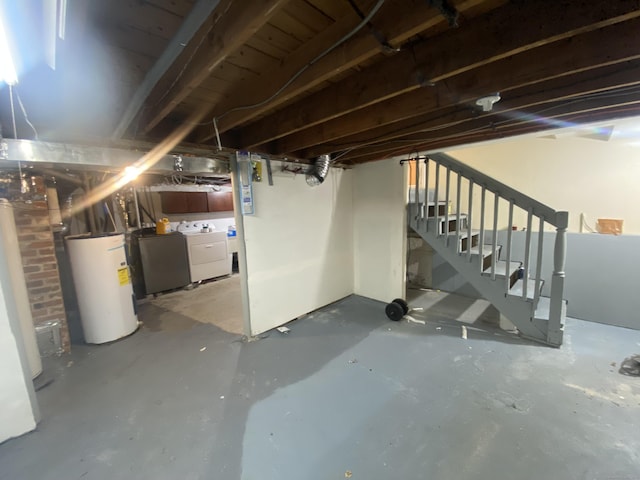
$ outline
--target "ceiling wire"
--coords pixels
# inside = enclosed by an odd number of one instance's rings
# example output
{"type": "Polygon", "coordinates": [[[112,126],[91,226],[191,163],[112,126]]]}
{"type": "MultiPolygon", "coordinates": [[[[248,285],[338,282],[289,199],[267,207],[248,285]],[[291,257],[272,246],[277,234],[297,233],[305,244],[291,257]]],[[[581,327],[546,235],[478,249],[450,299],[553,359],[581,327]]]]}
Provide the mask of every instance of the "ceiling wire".
{"type": "Polygon", "coordinates": [[[37,141],[39,140],[38,133],[34,125],[30,121],[23,103],[20,96],[17,87],[16,89],[16,96],[23,115],[25,121],[30,127],[33,131],[34,132],[35,140],[37,141]]]}
{"type": "MultiPolygon", "coordinates": [[[[395,48],[390,45],[386,37],[368,20],[367,25],[372,35],[381,46],[384,53],[393,53],[400,52],[402,48],[395,48]]],[[[358,6],[355,2],[355,0],[348,0],[348,1],[352,8],[359,17],[364,20],[365,16],[358,6]]]]}
{"type": "Polygon", "coordinates": [[[386,1],[384,0],[379,0],[376,4],[365,18],[352,30],[327,49],[322,52],[298,71],[283,85],[273,94],[261,102],[235,107],[212,119],[204,125],[210,125],[232,113],[238,111],[246,110],[260,107],[270,102],[276,98],[281,94],[310,67],[322,58],[328,54],[340,45],[349,39],[364,27],[378,11],[386,1]]]}
{"type": "MultiPolygon", "coordinates": [[[[13,130],[14,139],[18,139],[16,124],[14,103],[13,92],[13,85],[9,84],[10,103],[12,124],[13,130]]],[[[26,190],[23,179],[23,175],[20,161],[18,161],[19,177],[21,188],[21,192],[22,194],[26,193],[26,190]]]]}

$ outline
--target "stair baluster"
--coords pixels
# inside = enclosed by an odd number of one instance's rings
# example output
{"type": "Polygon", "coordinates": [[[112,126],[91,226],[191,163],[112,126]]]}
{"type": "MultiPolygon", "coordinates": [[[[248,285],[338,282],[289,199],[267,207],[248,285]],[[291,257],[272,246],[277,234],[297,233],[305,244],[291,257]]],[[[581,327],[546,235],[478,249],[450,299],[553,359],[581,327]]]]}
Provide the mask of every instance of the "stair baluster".
{"type": "Polygon", "coordinates": [[[492,251],[491,274],[491,279],[495,281],[496,277],[496,257],[495,253],[497,250],[497,235],[498,225],[499,203],[499,198],[498,194],[494,192],[494,212],[493,221],[492,244],[492,251]]]}
{"type": "Polygon", "coordinates": [[[424,176],[425,180],[424,187],[424,193],[422,205],[422,217],[424,220],[425,230],[428,231],[428,216],[429,218],[428,210],[429,200],[428,196],[429,190],[429,172],[430,168],[429,159],[424,159],[424,168],[425,172],[424,176]]]}
{"type": "Polygon", "coordinates": [[[414,193],[415,203],[415,217],[416,219],[420,218],[420,160],[416,158],[415,163],[415,175],[414,179],[415,183],[415,189],[414,193]]]}
{"type": "Polygon", "coordinates": [[[511,287],[511,277],[510,277],[512,245],[513,223],[514,204],[513,200],[509,200],[508,221],[507,235],[506,256],[506,268],[505,272],[506,282],[506,286],[505,295],[507,295],[511,287]]]}
{"type": "MultiPolygon", "coordinates": [[[[462,176],[460,172],[456,172],[457,176],[457,183],[456,206],[456,210],[458,213],[461,212],[461,186],[462,176]]],[[[459,247],[460,241],[461,227],[460,222],[456,222],[456,253],[461,253],[461,248],[459,247]]]]}
{"type": "Polygon", "coordinates": [[[449,207],[450,191],[450,174],[451,172],[449,166],[446,169],[446,174],[445,197],[445,220],[443,228],[445,236],[445,244],[448,248],[449,242],[449,210],[448,205],[449,207]]]}
{"type": "MultiPolygon", "coordinates": [[[[485,218],[486,196],[486,187],[482,184],[481,191],[481,196],[480,219],[480,227],[479,242],[480,260],[479,265],[480,273],[484,272],[483,250],[484,245],[485,241],[485,218]]],[[[458,211],[458,215],[460,214],[458,211]]]]}
{"type": "Polygon", "coordinates": [[[436,236],[439,236],[440,233],[439,228],[439,194],[440,172],[440,164],[436,160],[435,165],[435,180],[434,197],[434,201],[435,223],[436,227],[435,228],[436,236]]]}
{"type": "Polygon", "coordinates": [[[528,281],[530,274],[530,267],[531,233],[533,212],[532,207],[529,207],[527,214],[526,235],[525,245],[524,266],[523,276],[522,293],[522,298],[526,300],[528,295],[528,281]]]}
{"type": "MultiPolygon", "coordinates": [[[[469,178],[468,195],[468,202],[467,225],[467,260],[471,262],[472,240],[472,222],[473,200],[473,181],[469,178]]],[[[482,246],[479,244],[480,254],[482,257],[482,246]]]]}
{"type": "Polygon", "coordinates": [[[543,216],[539,217],[538,238],[535,279],[534,305],[536,306],[539,304],[539,300],[541,288],[542,270],[543,243],[544,235],[544,225],[545,221],[543,216]]]}

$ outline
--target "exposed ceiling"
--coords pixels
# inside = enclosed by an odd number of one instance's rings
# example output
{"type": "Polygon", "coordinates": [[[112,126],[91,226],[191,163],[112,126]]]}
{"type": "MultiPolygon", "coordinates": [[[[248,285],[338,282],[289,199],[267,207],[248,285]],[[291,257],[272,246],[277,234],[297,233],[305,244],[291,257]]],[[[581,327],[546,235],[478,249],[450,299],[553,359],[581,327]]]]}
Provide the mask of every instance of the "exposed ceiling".
{"type": "MultiPolygon", "coordinates": [[[[160,141],[187,121],[192,128],[182,145],[212,150],[217,146],[216,127],[223,147],[309,160],[327,152],[344,165],[563,126],[640,114],[640,0],[617,0],[612,2],[491,0],[67,0],[66,37],[57,42],[56,71],[37,60],[23,66],[17,91],[40,139],[127,146],[160,141]],[[477,98],[499,91],[502,98],[488,113],[476,105],[477,98]]],[[[0,91],[1,118],[4,136],[12,136],[7,87],[0,91]]],[[[35,137],[17,106],[18,137],[35,137]]]]}

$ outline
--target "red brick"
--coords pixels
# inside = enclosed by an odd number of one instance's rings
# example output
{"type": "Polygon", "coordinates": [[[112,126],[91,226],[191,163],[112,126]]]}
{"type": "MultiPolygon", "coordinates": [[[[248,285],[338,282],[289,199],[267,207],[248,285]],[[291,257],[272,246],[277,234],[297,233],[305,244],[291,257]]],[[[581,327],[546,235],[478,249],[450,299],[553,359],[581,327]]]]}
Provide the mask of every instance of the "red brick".
{"type": "Polygon", "coordinates": [[[28,280],[26,284],[27,288],[30,289],[41,287],[44,285],[44,281],[42,280],[38,280],[30,281],[28,280]]]}
{"type": "Polygon", "coordinates": [[[34,288],[29,290],[29,294],[33,296],[42,295],[49,293],[56,293],[60,291],[59,287],[54,286],[52,285],[53,286],[49,286],[38,288],[34,288]]]}
{"type": "Polygon", "coordinates": [[[30,279],[36,280],[37,279],[41,279],[56,278],[58,277],[57,272],[58,271],[46,271],[48,272],[44,272],[32,274],[29,275],[30,279]]]}
{"type": "Polygon", "coordinates": [[[41,271],[41,266],[37,265],[32,265],[28,266],[24,266],[23,269],[24,273],[26,274],[31,273],[35,273],[41,271]]]}
{"type": "Polygon", "coordinates": [[[34,322],[35,324],[42,323],[53,320],[59,320],[66,328],[66,319],[61,315],[43,315],[37,317],[37,322],[34,316],[34,322]]]}
{"type": "Polygon", "coordinates": [[[48,241],[44,240],[42,241],[36,241],[28,242],[29,249],[30,248],[36,249],[43,248],[52,248],[53,241],[48,241]]]}
{"type": "Polygon", "coordinates": [[[53,298],[53,299],[43,302],[43,306],[48,307],[53,307],[62,305],[62,299],[60,298],[53,298]]]}
{"type": "Polygon", "coordinates": [[[52,270],[48,272],[54,272],[56,275],[44,280],[45,285],[56,285],[60,286],[60,280],[59,278],[57,269],[54,271],[52,270]]]}
{"type": "Polygon", "coordinates": [[[23,261],[23,265],[44,264],[55,264],[56,260],[55,256],[46,256],[42,257],[38,256],[36,257],[30,257],[26,259],[23,261]]]}
{"type": "Polygon", "coordinates": [[[18,229],[19,234],[40,233],[46,233],[51,234],[51,229],[49,225],[45,225],[29,224],[30,225],[17,226],[17,231],[18,229]]]}
{"type": "MultiPolygon", "coordinates": [[[[38,254],[43,256],[48,255],[54,255],[54,249],[51,242],[49,242],[49,245],[51,245],[47,248],[41,248],[38,250],[38,254]]],[[[31,247],[33,248],[33,244],[31,247]]]]}

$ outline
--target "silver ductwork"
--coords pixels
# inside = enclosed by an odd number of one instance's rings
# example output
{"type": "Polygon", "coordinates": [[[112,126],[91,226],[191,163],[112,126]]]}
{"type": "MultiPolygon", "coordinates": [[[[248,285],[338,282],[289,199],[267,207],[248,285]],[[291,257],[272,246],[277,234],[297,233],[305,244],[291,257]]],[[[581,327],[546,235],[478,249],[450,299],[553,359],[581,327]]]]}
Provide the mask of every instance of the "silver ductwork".
{"type": "Polygon", "coordinates": [[[314,163],[306,173],[306,180],[308,185],[313,186],[317,186],[323,183],[328,173],[330,166],[331,160],[329,155],[322,155],[318,157],[314,163]]]}

